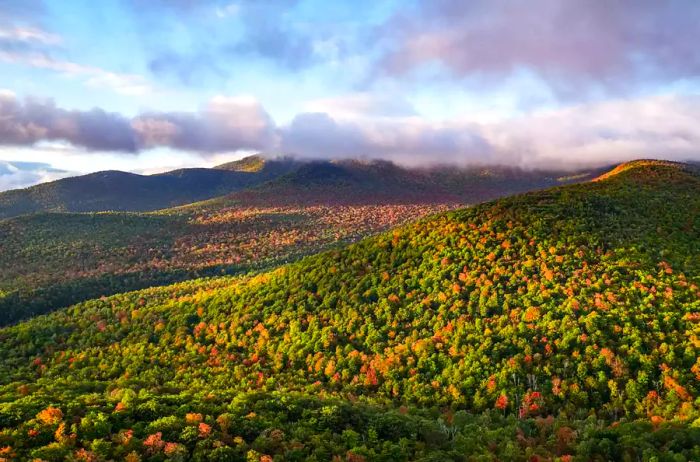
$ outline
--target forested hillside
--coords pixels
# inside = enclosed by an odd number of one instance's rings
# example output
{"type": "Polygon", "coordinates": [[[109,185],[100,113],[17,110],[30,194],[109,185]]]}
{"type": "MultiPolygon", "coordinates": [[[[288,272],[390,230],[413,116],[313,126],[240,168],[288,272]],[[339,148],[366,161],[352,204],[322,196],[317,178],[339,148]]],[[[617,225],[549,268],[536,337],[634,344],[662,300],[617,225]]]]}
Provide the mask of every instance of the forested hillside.
{"type": "Polygon", "coordinates": [[[684,165],[660,162],[632,163],[597,182],[549,189],[436,215],[365,240],[261,274],[196,281],[94,300],[0,330],[0,444],[5,458],[100,460],[332,460],[337,461],[392,460],[699,460],[700,451],[700,178],[684,165]]]}
{"type": "Polygon", "coordinates": [[[24,189],[0,192],[0,219],[40,212],[151,211],[195,202],[226,194],[265,182],[290,172],[300,166],[294,159],[280,158],[269,161],[253,156],[260,166],[253,171],[249,167],[251,159],[234,162],[211,169],[203,168],[182,169],[155,175],[140,175],[117,171],[107,171],[63,179],[41,184],[24,189]]]}
{"type": "Polygon", "coordinates": [[[482,169],[406,169],[387,162],[299,162],[288,159],[269,161],[254,156],[219,167],[241,174],[277,175],[277,179],[259,186],[219,198],[153,213],[107,213],[87,214],[65,213],[35,214],[0,221],[0,292],[0,325],[91,298],[203,276],[239,273],[293,260],[332,246],[349,242],[429,214],[509,194],[591,177],[590,172],[573,178],[559,178],[562,173],[500,168],[482,169]],[[298,167],[291,173],[283,174],[295,162],[298,167]]]}
{"type": "Polygon", "coordinates": [[[339,160],[335,161],[309,161],[293,172],[282,176],[273,181],[204,202],[195,206],[220,208],[224,206],[237,204],[266,205],[272,202],[281,205],[306,205],[338,203],[346,205],[388,203],[447,203],[473,204],[513,194],[566,184],[591,180],[606,169],[593,169],[577,171],[537,170],[527,170],[515,167],[493,166],[486,167],[470,166],[463,167],[455,166],[401,167],[391,162],[379,160],[339,160]]]}

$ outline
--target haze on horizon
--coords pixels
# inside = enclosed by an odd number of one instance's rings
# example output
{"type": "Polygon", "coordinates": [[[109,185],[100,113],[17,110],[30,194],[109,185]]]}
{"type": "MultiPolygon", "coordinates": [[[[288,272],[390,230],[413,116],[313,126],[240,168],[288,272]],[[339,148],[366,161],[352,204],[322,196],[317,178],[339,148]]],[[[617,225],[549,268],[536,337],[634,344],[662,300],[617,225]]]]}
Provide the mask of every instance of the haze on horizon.
{"type": "Polygon", "coordinates": [[[211,0],[105,0],[97,6],[86,0],[0,0],[0,173],[0,190],[22,187],[63,176],[109,169],[149,172],[187,166],[213,165],[257,151],[290,154],[313,158],[382,158],[405,164],[470,163],[562,168],[596,166],[643,157],[699,161],[700,153],[700,2],[693,0],[569,0],[385,0],[336,0],[211,0]]]}

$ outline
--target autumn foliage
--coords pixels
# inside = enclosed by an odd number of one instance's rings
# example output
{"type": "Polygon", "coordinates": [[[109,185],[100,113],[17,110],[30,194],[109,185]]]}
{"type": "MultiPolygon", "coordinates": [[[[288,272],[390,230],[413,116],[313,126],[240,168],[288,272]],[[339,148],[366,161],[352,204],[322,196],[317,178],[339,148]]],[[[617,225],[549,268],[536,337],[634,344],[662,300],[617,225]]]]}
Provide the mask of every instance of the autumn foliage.
{"type": "Polygon", "coordinates": [[[693,174],[664,165],[645,171],[630,169],[595,183],[553,189],[435,215],[364,240],[264,272],[197,280],[92,300],[0,329],[0,449],[23,460],[95,457],[99,460],[162,460],[180,457],[186,460],[427,460],[698,460],[700,456],[698,361],[700,346],[697,317],[700,307],[700,179],[693,174]]]}

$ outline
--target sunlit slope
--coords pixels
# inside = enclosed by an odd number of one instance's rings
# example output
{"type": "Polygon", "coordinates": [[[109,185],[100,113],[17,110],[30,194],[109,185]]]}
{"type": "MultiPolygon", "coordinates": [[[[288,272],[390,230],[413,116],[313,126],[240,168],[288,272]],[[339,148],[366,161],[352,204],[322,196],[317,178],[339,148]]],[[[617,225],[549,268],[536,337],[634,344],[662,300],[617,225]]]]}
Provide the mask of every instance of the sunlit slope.
{"type": "MultiPolygon", "coordinates": [[[[148,437],[162,427],[162,438],[198,451],[176,428],[185,428],[187,411],[215,417],[228,411],[236,423],[230,435],[239,435],[246,451],[273,428],[289,425],[294,399],[254,406],[243,399],[230,401],[240,393],[302,393],[422,407],[434,405],[477,412],[494,408],[513,419],[553,414],[568,420],[594,415],[609,422],[625,417],[652,421],[677,420],[676,432],[699,418],[700,370],[700,179],[682,166],[647,165],[629,169],[602,181],[527,194],[440,215],[254,277],[196,281],[96,300],[0,330],[0,426],[12,429],[8,444],[39,444],[24,440],[27,430],[47,425],[34,415],[50,404],[61,409],[62,420],[81,419],[87,411],[109,423],[105,439],[125,428],[135,428],[135,451],[149,455],[148,437]],[[254,410],[278,413],[258,421],[254,410]],[[253,431],[245,421],[257,422],[253,431]]],[[[301,437],[308,452],[322,444],[308,432],[367,431],[347,407],[335,425],[321,417],[336,411],[324,409],[318,423],[301,437]]],[[[397,431],[366,436],[365,447],[405,437],[427,451],[432,445],[421,432],[411,435],[404,417],[397,413],[392,419],[397,431]]],[[[616,443],[583,443],[593,433],[580,431],[581,446],[556,449],[556,454],[610,454],[616,443]]],[[[696,447],[691,435],[668,431],[655,437],[660,452],[696,447]]],[[[632,436],[617,441],[632,452],[652,427],[626,428],[632,436]]],[[[504,455],[508,446],[474,444],[485,452],[504,455]]],[[[227,447],[226,430],[212,420],[214,436],[227,447]]],[[[276,446],[265,453],[288,454],[289,446],[276,446]]],[[[521,437],[525,427],[510,427],[513,440],[521,437]]],[[[78,431],[79,445],[89,445],[89,437],[78,431]]],[[[441,448],[467,443],[448,439],[441,448]]],[[[541,434],[541,445],[558,445],[541,434]]],[[[614,438],[613,429],[595,438],[614,438]]],[[[466,439],[479,428],[463,429],[466,439]]],[[[478,425],[501,425],[488,418],[478,425]]],[[[347,450],[354,446],[337,436],[347,450]]]]}
{"type": "Polygon", "coordinates": [[[194,292],[181,298],[179,285],[92,302],[3,330],[3,357],[8,379],[21,370],[33,375],[36,366],[25,360],[41,357],[45,376],[93,376],[116,381],[126,372],[158,371],[156,382],[189,387],[211,386],[209,374],[216,369],[218,386],[257,387],[263,373],[263,386],[304,389],[320,386],[334,392],[367,393],[378,398],[431,403],[456,403],[475,409],[490,407],[501,392],[522,395],[537,382],[544,396],[542,406],[551,410],[581,405],[639,414],[641,400],[652,390],[678,405],[696,396],[698,288],[700,198],[698,178],[677,168],[662,166],[628,171],[605,181],[513,197],[469,209],[443,214],[365,241],[214,290],[189,282],[194,292]],[[110,366],[107,370],[93,369],[97,351],[110,366]],[[193,361],[208,361],[209,368],[189,369],[193,361]],[[679,389],[656,387],[657,382],[678,383],[679,389]],[[64,357],[78,358],[68,370],[64,357]],[[513,372],[522,379],[516,387],[511,380],[513,372]]]}
{"type": "Polygon", "coordinates": [[[657,168],[682,169],[689,172],[698,173],[698,165],[695,163],[688,163],[686,164],[672,161],[649,159],[641,159],[623,163],[593,179],[593,181],[602,181],[622,173],[633,170],[639,171],[639,170],[643,171],[647,169],[652,170],[657,170],[657,168]]]}

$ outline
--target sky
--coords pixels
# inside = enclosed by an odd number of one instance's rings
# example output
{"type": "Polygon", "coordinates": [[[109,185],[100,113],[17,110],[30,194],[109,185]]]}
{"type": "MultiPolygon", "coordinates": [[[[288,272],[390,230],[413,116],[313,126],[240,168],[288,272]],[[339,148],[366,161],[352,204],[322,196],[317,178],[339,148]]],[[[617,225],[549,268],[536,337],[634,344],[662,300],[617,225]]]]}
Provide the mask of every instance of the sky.
{"type": "Polygon", "coordinates": [[[315,158],[382,158],[409,165],[436,163],[517,165],[528,168],[574,168],[604,165],[637,158],[700,159],[700,0],[208,0],[0,0],[0,190],[22,187],[68,175],[111,169],[148,173],[189,166],[210,166],[257,152],[315,158]]]}

